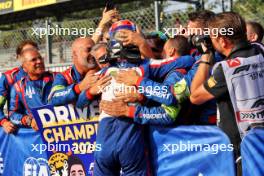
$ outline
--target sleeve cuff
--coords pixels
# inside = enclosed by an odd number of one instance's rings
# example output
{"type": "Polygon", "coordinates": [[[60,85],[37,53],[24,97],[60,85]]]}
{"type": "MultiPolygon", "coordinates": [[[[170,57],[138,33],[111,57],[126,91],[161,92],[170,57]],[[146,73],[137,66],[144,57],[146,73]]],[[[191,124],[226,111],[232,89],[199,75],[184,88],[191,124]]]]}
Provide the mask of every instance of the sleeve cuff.
{"type": "Polygon", "coordinates": [[[7,118],[3,118],[0,122],[0,126],[1,126],[6,122],[9,120],[7,118]]]}
{"type": "Polygon", "coordinates": [[[74,87],[74,91],[78,96],[81,92],[81,91],[78,84],[77,83],[74,87]]]}
{"type": "Polygon", "coordinates": [[[28,126],[27,121],[27,116],[26,115],[22,117],[21,121],[22,125],[27,126],[28,126]]]}
{"type": "Polygon", "coordinates": [[[142,77],[138,78],[138,79],[136,83],[136,86],[139,87],[141,83],[144,78],[145,77],[142,77]]]}
{"type": "Polygon", "coordinates": [[[86,96],[89,100],[93,100],[93,96],[90,92],[90,90],[89,88],[86,92],[86,96]]]}
{"type": "Polygon", "coordinates": [[[129,110],[128,117],[133,119],[135,116],[136,106],[135,106],[131,105],[133,106],[129,106],[129,110]]]}

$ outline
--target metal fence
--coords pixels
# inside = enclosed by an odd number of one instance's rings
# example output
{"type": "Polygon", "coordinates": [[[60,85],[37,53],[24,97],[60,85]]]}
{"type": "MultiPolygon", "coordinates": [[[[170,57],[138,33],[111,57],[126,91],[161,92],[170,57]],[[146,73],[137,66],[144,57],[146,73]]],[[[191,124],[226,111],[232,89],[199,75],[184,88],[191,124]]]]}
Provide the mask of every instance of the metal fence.
{"type": "MultiPolygon", "coordinates": [[[[20,63],[16,60],[15,49],[18,44],[22,41],[28,39],[35,41],[39,44],[41,53],[44,58],[46,58],[46,64],[49,61],[46,46],[47,39],[45,35],[41,35],[47,30],[47,26],[45,26],[45,20],[43,19],[41,24],[34,24],[30,27],[17,30],[4,31],[0,31],[0,71],[10,67],[14,67],[20,63]]],[[[56,33],[50,37],[52,45],[51,49],[52,61],[53,64],[71,62],[71,52],[70,47],[73,40],[78,37],[94,33],[88,29],[95,29],[101,18],[102,17],[94,17],[96,18],[82,19],[77,20],[61,22],[51,21],[49,27],[53,29],[69,29],[71,32],[63,31],[66,33],[56,33]],[[85,33],[83,32],[85,29],[85,33]]],[[[188,15],[187,15],[190,11],[190,9],[174,10],[165,13],[161,11],[161,15],[159,18],[155,12],[155,7],[153,2],[149,7],[145,8],[140,8],[136,10],[120,14],[123,19],[129,19],[136,23],[142,30],[144,32],[154,31],[156,28],[156,20],[160,21],[161,25],[160,29],[163,30],[163,28],[172,28],[176,26],[174,25],[180,24],[184,25],[187,21],[188,15]]],[[[247,20],[255,20],[264,23],[264,16],[262,16],[261,12],[255,14],[250,12],[254,10],[249,6],[245,6],[245,11],[244,15],[247,20]]]]}
{"type": "MultiPolygon", "coordinates": [[[[46,37],[44,33],[48,32],[51,34],[55,29],[55,34],[51,35],[52,45],[52,51],[51,49],[52,57],[52,63],[61,63],[70,62],[71,58],[70,46],[73,40],[81,36],[86,36],[93,33],[93,31],[96,27],[101,17],[98,17],[90,19],[83,19],[74,21],[60,22],[49,22],[49,29],[45,28],[45,25],[41,25],[17,30],[4,31],[0,32],[0,69],[11,67],[13,67],[19,64],[16,59],[15,49],[18,44],[24,40],[29,39],[35,41],[39,44],[41,53],[46,59],[46,64],[48,61],[46,50],[46,37]],[[86,29],[86,33],[82,32],[86,29]]],[[[130,19],[140,25],[144,31],[149,31],[155,29],[155,22],[153,8],[148,8],[121,14],[122,18],[126,18],[130,19]]]]}
{"type": "MultiPolygon", "coordinates": [[[[52,59],[52,63],[66,63],[71,61],[71,52],[70,47],[73,40],[78,37],[83,36],[83,29],[86,29],[86,35],[92,34],[88,30],[94,30],[102,17],[95,17],[95,18],[75,20],[76,21],[59,22],[51,21],[49,27],[51,29],[57,29],[56,35],[51,35],[52,45],[51,49],[52,59]],[[70,30],[70,32],[64,29],[70,30]]],[[[17,30],[5,31],[0,32],[0,70],[3,70],[5,68],[13,67],[19,64],[16,60],[15,49],[18,44],[22,41],[28,39],[35,41],[39,44],[41,53],[44,58],[46,58],[46,63],[48,63],[47,52],[45,44],[46,44],[46,40],[45,35],[41,35],[46,31],[45,23],[41,25],[33,25],[33,27],[26,28],[17,30]]],[[[136,23],[142,30],[145,33],[155,30],[155,13],[154,6],[153,3],[150,7],[137,10],[120,14],[123,19],[129,19],[136,23]]],[[[185,22],[187,18],[187,12],[176,12],[163,15],[161,21],[164,26],[169,27],[167,26],[174,27],[174,21],[178,19],[185,22]]]]}

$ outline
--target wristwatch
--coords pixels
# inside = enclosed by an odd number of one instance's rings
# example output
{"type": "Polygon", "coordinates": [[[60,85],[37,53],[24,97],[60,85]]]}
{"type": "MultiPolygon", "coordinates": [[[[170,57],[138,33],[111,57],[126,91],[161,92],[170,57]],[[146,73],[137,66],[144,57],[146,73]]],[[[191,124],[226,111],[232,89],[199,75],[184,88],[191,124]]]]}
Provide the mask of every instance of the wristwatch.
{"type": "Polygon", "coordinates": [[[203,63],[204,64],[211,65],[210,62],[206,61],[200,61],[199,64],[203,63]]]}

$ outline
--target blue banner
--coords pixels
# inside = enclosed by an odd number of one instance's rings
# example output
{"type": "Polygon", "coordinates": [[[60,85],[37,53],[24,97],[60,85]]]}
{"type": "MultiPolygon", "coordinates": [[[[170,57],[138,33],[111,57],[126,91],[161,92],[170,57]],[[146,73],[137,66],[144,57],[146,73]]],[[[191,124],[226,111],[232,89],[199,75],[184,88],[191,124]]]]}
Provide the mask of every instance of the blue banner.
{"type": "Polygon", "coordinates": [[[209,175],[220,176],[226,175],[231,176],[235,175],[234,167],[233,146],[226,135],[221,130],[216,127],[210,126],[181,126],[172,128],[168,128],[153,126],[150,129],[150,153],[152,156],[152,162],[154,175],[159,176],[170,176],[174,175],[195,176],[205,176],[209,175]]]}
{"type": "MultiPolygon", "coordinates": [[[[85,110],[79,110],[70,105],[60,107],[46,106],[33,111],[37,119],[40,131],[36,132],[31,129],[20,128],[16,134],[5,134],[0,127],[0,175],[7,176],[49,176],[58,175],[67,176],[69,172],[82,168],[84,169],[87,175],[91,175],[93,166],[93,151],[101,148],[95,145],[97,122],[79,118],[88,112],[85,110]],[[65,145],[59,144],[69,144],[69,148],[65,145]]],[[[152,157],[152,167],[154,175],[161,176],[181,175],[188,176],[204,176],[208,175],[221,176],[223,175],[234,176],[234,168],[233,147],[224,133],[216,127],[208,126],[182,126],[171,128],[167,128],[155,126],[151,126],[149,131],[150,143],[150,154],[152,157]]],[[[254,129],[257,131],[250,132],[243,142],[242,147],[242,154],[246,162],[243,163],[245,175],[263,175],[263,169],[260,164],[263,163],[263,130],[254,129]]]]}
{"type": "Polygon", "coordinates": [[[46,153],[40,153],[34,150],[34,146],[37,146],[43,143],[42,142],[41,135],[33,130],[32,129],[20,128],[16,134],[11,134],[7,135],[0,127],[0,142],[1,140],[0,147],[0,175],[7,176],[30,176],[34,175],[39,176],[49,176],[49,171],[47,157],[46,153]]]}
{"type": "Polygon", "coordinates": [[[55,107],[50,105],[31,110],[38,125],[40,133],[42,137],[44,143],[39,150],[41,152],[47,152],[48,156],[48,161],[50,168],[50,174],[55,175],[66,176],[71,173],[71,174],[76,173],[82,171],[83,175],[90,176],[92,175],[94,165],[93,163],[94,159],[93,155],[94,151],[101,149],[101,146],[96,144],[96,134],[98,122],[96,117],[88,119],[87,114],[89,115],[88,108],[80,109],[75,108],[74,106],[69,104],[65,106],[57,106],[55,107]]]}
{"type": "Polygon", "coordinates": [[[264,130],[263,126],[262,128],[258,127],[260,128],[255,128],[249,131],[249,132],[244,138],[241,144],[242,167],[243,169],[243,176],[263,176],[264,174],[264,169],[263,165],[264,161],[264,130]]]}

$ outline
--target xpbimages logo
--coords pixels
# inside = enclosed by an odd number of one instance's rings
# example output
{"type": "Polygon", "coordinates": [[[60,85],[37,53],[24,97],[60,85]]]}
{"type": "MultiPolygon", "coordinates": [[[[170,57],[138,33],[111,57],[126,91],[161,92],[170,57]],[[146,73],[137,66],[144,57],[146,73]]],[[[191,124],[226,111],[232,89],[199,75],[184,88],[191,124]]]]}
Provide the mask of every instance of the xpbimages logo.
{"type": "MultiPolygon", "coordinates": [[[[146,96],[156,96],[160,98],[168,99],[170,95],[168,92],[169,89],[168,86],[140,86],[140,85],[136,87],[134,86],[128,86],[123,83],[121,84],[120,84],[115,85],[115,87],[113,91],[114,94],[121,93],[119,92],[126,93],[134,93],[136,92],[140,94],[144,94],[146,96]]],[[[112,85],[105,87],[98,86],[99,93],[100,92],[107,92],[112,91],[112,85]]]]}
{"type": "Polygon", "coordinates": [[[99,28],[96,29],[92,28],[74,28],[76,27],[69,28],[65,28],[61,27],[58,25],[52,26],[48,25],[47,28],[43,27],[37,28],[32,28],[31,27],[32,31],[31,35],[39,36],[41,38],[47,36],[45,35],[53,36],[51,35],[60,36],[78,36],[82,37],[91,36],[95,33],[98,35],[101,35],[101,29],[99,28]]]}
{"type": "Polygon", "coordinates": [[[179,27],[175,28],[163,28],[165,34],[173,38],[174,37],[177,35],[184,35],[191,36],[192,34],[196,34],[211,35],[211,36],[216,38],[217,37],[220,35],[223,36],[227,36],[234,35],[234,31],[233,28],[198,28],[187,28],[180,25],[179,27]]]}
{"type": "Polygon", "coordinates": [[[101,151],[101,144],[92,143],[88,142],[81,142],[79,143],[67,144],[53,143],[55,144],[50,143],[44,144],[31,144],[32,149],[30,150],[33,152],[37,152],[41,154],[47,152],[60,151],[64,152],[67,151],[71,151],[75,154],[89,154],[94,152],[95,151],[101,151]]]}
{"type": "Polygon", "coordinates": [[[191,143],[189,140],[187,143],[183,143],[181,140],[179,143],[171,144],[163,144],[163,152],[171,152],[169,153],[174,154],[177,152],[183,152],[187,151],[192,152],[208,152],[212,154],[216,154],[219,152],[229,152],[233,151],[233,144],[227,144],[229,145],[223,144],[199,144],[191,143]]]}

